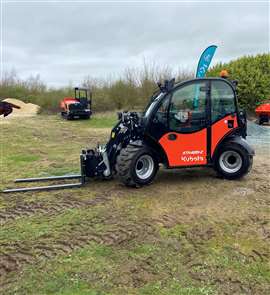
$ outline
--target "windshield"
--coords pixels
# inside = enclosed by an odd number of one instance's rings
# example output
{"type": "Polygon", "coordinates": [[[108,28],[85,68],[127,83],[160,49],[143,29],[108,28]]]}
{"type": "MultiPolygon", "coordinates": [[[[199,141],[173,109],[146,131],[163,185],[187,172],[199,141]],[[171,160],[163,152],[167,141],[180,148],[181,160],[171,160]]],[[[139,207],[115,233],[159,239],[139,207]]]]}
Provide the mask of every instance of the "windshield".
{"type": "Polygon", "coordinates": [[[148,117],[151,113],[154,107],[156,106],[160,99],[163,95],[165,93],[161,92],[157,97],[155,97],[153,101],[149,104],[145,110],[144,115],[146,117],[148,117]]]}

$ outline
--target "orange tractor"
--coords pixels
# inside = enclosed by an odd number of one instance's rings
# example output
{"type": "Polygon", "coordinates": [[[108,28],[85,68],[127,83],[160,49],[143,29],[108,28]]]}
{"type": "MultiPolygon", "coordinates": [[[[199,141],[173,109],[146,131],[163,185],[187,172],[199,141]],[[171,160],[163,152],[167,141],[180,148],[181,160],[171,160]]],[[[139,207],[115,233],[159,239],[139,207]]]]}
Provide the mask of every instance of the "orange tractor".
{"type": "Polygon", "coordinates": [[[75,96],[73,97],[65,97],[60,103],[61,113],[62,117],[68,120],[77,119],[88,119],[90,118],[92,114],[91,107],[92,97],[92,93],[86,88],[82,88],[76,87],[74,88],[75,96]]]}

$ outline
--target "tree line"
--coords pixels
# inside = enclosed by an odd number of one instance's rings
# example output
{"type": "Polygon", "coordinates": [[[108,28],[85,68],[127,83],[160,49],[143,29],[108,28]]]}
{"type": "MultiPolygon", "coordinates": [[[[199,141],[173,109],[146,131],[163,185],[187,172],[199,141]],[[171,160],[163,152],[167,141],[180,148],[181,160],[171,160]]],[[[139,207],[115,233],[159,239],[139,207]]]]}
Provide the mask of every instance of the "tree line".
{"type": "MultiPolygon", "coordinates": [[[[175,77],[177,81],[182,81],[194,77],[194,72],[186,70],[173,71],[169,66],[159,66],[153,63],[151,64],[145,62],[141,68],[128,68],[116,79],[100,79],[89,77],[85,77],[80,86],[86,87],[91,89],[93,98],[93,111],[101,111],[127,109],[141,109],[146,105],[151,95],[157,88],[157,82],[175,77]]],[[[226,69],[230,75],[230,79],[238,80],[238,97],[241,106],[253,111],[255,107],[262,102],[270,99],[270,54],[260,54],[255,56],[245,56],[229,62],[217,64],[208,71],[207,76],[213,77],[217,77],[222,69],[226,69]]],[[[7,73],[4,73],[3,78],[0,82],[0,98],[16,98],[25,102],[29,102],[40,105],[42,112],[52,113],[59,111],[59,102],[65,97],[74,95],[72,85],[59,88],[50,88],[41,80],[39,75],[30,77],[24,80],[19,78],[14,70],[7,73]]]]}

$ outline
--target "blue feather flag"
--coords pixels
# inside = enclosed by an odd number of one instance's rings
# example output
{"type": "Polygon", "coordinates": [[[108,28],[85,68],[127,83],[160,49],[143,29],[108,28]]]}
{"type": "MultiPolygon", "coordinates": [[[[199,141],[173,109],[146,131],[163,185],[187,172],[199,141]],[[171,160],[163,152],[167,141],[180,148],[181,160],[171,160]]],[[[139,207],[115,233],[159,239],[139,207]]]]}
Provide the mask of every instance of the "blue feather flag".
{"type": "MultiPolygon", "coordinates": [[[[208,69],[214,55],[217,48],[217,46],[215,45],[211,45],[204,50],[199,60],[196,73],[196,78],[203,78],[205,75],[208,69]]],[[[193,104],[194,109],[197,109],[199,105],[199,87],[196,87],[196,92],[193,104]]]]}
{"type": "Polygon", "coordinates": [[[196,77],[199,78],[204,77],[208,69],[214,55],[217,48],[217,46],[216,45],[212,45],[208,47],[207,47],[202,54],[199,60],[196,73],[196,77]]]}

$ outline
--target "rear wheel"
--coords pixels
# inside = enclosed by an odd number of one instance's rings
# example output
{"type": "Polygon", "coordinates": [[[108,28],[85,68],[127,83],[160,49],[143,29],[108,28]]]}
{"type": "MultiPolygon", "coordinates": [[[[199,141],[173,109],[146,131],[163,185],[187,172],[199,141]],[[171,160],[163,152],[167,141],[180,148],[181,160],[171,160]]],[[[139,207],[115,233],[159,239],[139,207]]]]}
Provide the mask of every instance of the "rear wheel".
{"type": "Polygon", "coordinates": [[[125,185],[133,187],[139,187],[148,184],[152,182],[157,172],[158,168],[158,163],[153,153],[149,148],[144,146],[128,145],[127,147],[121,150],[117,158],[116,164],[116,168],[117,174],[120,179],[125,185]]]}
{"type": "Polygon", "coordinates": [[[234,144],[225,145],[219,152],[216,158],[215,163],[215,169],[218,173],[218,174],[227,179],[236,179],[242,177],[249,172],[252,166],[253,161],[253,157],[249,155],[247,151],[243,148],[239,146],[234,144]]]}

